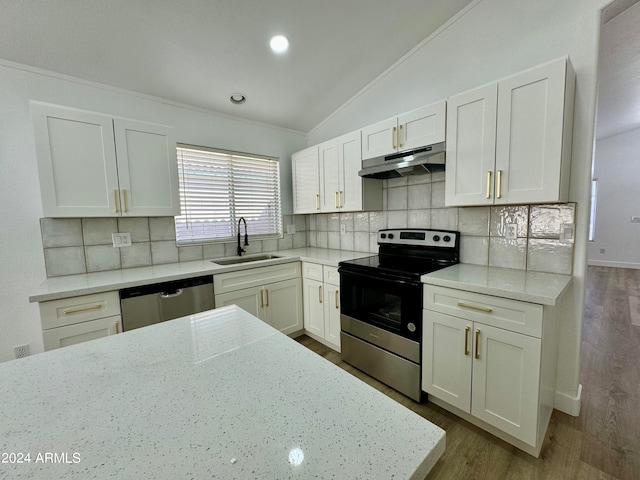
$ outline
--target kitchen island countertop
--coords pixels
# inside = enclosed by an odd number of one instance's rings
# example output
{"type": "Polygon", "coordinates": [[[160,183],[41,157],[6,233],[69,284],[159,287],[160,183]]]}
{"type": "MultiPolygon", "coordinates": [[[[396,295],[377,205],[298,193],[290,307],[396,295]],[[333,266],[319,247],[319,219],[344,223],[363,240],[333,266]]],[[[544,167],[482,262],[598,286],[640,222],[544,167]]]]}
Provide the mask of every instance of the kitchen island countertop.
{"type": "Polygon", "coordinates": [[[444,431],[234,305],[9,362],[0,364],[0,380],[10,394],[0,398],[0,452],[30,453],[31,463],[4,463],[1,470],[11,478],[51,479],[158,478],[277,479],[336,478],[363,479],[410,478],[423,479],[444,451],[445,437],[444,431]],[[36,462],[38,454],[55,453],[59,462],[36,462]]]}

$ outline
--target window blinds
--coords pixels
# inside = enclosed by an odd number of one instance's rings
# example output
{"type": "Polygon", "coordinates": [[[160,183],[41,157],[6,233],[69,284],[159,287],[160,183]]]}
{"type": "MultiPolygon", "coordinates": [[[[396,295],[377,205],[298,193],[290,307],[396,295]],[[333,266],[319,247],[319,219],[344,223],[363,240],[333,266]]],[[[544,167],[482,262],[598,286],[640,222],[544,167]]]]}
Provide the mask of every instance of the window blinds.
{"type": "Polygon", "coordinates": [[[246,221],[249,235],[261,237],[270,236],[282,236],[279,175],[279,163],[277,159],[223,151],[185,145],[178,145],[177,152],[179,175],[180,196],[182,215],[175,218],[177,244],[202,243],[213,241],[235,240],[239,220],[242,216],[246,221]]]}

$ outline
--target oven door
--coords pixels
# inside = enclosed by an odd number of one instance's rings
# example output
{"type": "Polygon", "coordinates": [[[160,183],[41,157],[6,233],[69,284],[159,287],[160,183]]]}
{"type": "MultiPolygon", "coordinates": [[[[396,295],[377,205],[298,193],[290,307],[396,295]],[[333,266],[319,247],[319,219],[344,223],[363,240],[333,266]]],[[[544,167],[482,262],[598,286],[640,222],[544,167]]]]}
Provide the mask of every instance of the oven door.
{"type": "Polygon", "coordinates": [[[420,343],[421,337],[422,299],[422,283],[397,277],[375,270],[368,274],[360,272],[353,272],[340,268],[340,284],[341,314],[420,343]]]}

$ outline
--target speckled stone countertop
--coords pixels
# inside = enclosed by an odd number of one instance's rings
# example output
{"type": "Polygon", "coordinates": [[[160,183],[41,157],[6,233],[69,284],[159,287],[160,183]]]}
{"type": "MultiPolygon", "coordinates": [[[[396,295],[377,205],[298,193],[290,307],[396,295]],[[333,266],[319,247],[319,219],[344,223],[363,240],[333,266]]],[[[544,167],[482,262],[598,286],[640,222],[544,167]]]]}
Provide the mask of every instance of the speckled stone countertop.
{"type": "Polygon", "coordinates": [[[571,276],[558,274],[531,272],[521,270],[500,268],[466,264],[459,264],[429,274],[423,275],[421,279],[423,283],[480,293],[545,305],[555,306],[567,290],[572,280],[571,276]]]}
{"type": "Polygon", "coordinates": [[[0,465],[0,477],[46,479],[242,479],[423,479],[444,451],[446,438],[443,430],[235,306],[231,306],[0,364],[0,382],[7,394],[0,396],[0,452],[30,453],[31,463],[8,463],[0,465]],[[57,455],[61,463],[34,461],[46,452],[57,455]]]}
{"type": "Polygon", "coordinates": [[[215,274],[279,264],[296,261],[307,261],[336,267],[340,261],[363,257],[372,255],[371,253],[307,247],[302,248],[269,252],[264,252],[281,257],[273,259],[234,265],[218,265],[214,263],[210,259],[127,269],[107,271],[48,278],[29,297],[29,302],[39,302],[116,290],[148,284],[181,279],[203,275],[215,274]]]}

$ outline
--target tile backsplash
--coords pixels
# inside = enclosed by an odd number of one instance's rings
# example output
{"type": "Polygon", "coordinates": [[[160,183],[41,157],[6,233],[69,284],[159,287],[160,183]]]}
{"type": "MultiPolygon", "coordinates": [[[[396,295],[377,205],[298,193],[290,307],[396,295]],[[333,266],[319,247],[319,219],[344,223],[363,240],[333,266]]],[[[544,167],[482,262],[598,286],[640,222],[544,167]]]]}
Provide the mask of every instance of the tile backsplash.
{"type": "MultiPolygon", "coordinates": [[[[258,240],[250,238],[249,254],[309,246],[314,247],[360,251],[370,253],[377,252],[377,231],[386,228],[429,228],[461,231],[461,262],[466,263],[553,273],[571,274],[573,266],[573,241],[564,241],[560,233],[563,224],[574,224],[576,204],[498,206],[445,208],[444,173],[438,173],[383,180],[383,211],[334,213],[307,215],[284,215],[283,220],[285,234],[283,238],[258,240]],[[517,224],[516,238],[506,239],[507,225],[517,224]],[[295,225],[296,234],[286,234],[286,225],[295,225]]],[[[40,219],[47,277],[215,258],[236,255],[236,242],[176,247],[174,217],[142,217],[138,218],[102,218],[40,219]],[[116,232],[130,232],[132,247],[113,248],[111,234],[116,232]]]]}

